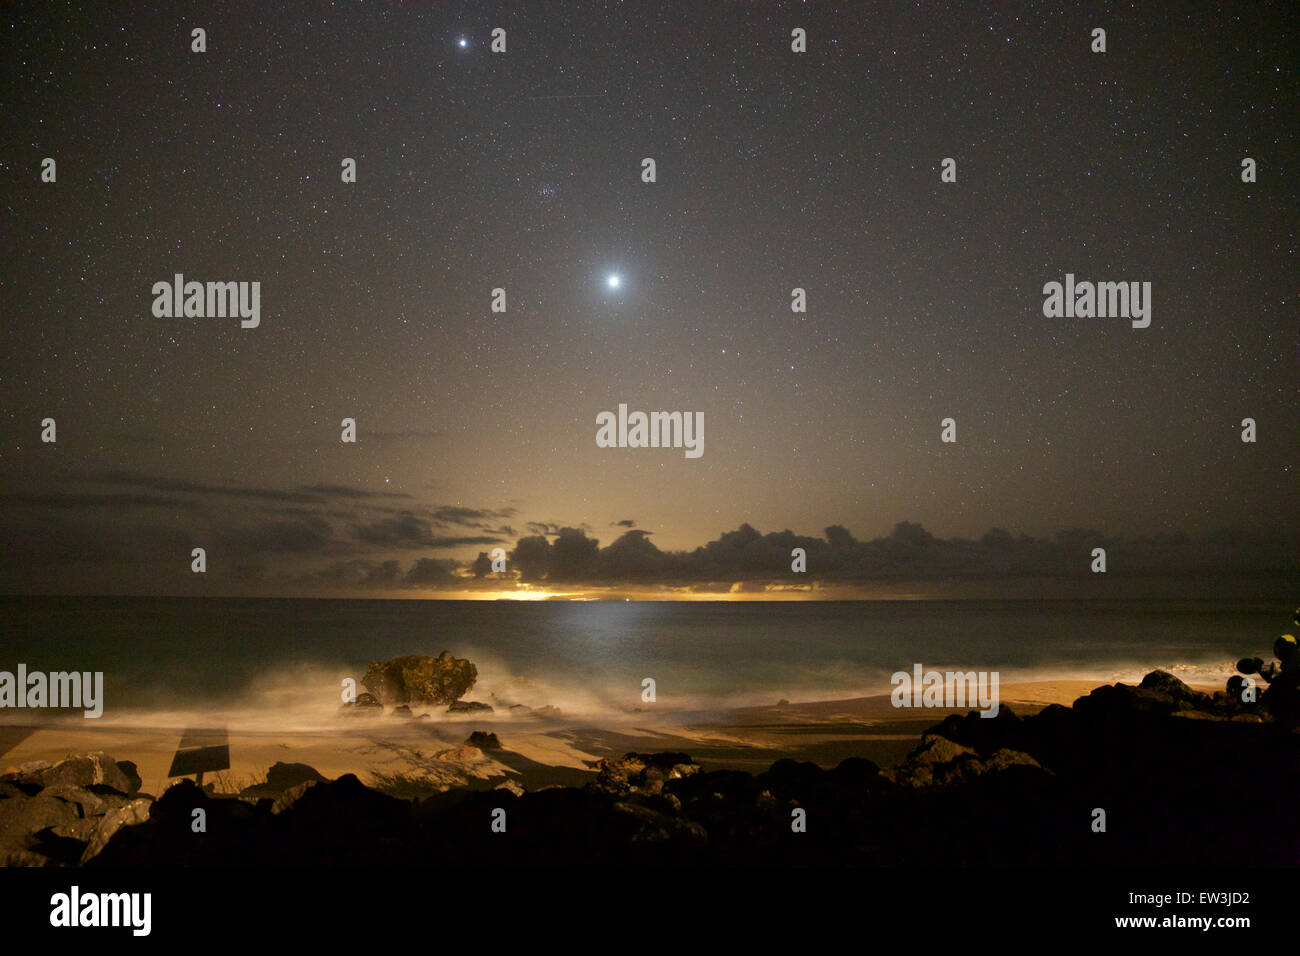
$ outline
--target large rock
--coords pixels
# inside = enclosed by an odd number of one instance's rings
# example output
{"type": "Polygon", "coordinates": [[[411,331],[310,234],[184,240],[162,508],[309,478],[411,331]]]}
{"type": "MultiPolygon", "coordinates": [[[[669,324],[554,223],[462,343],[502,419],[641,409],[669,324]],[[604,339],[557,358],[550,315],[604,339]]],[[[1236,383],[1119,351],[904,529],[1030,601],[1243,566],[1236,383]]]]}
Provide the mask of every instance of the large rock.
{"type": "Polygon", "coordinates": [[[884,778],[898,785],[914,789],[949,786],[987,774],[1003,772],[1013,767],[1027,767],[1040,772],[1045,772],[1040,763],[1028,754],[1007,749],[999,749],[987,756],[980,756],[971,749],[934,734],[928,734],[923,737],[923,743],[911,753],[905,763],[882,774],[884,778]]]}
{"type": "Polygon", "coordinates": [[[149,820],[152,801],[143,797],[108,812],[103,818],[84,851],[80,861],[82,865],[100,853],[116,833],[123,827],[144,824],[149,820]]]}
{"type": "Polygon", "coordinates": [[[55,796],[42,793],[30,797],[22,796],[9,798],[0,803],[0,865],[33,865],[33,861],[10,858],[15,854],[21,856],[27,851],[33,850],[37,834],[42,830],[64,828],[75,824],[82,819],[81,809],[74,802],[55,796]]]}
{"type": "Polygon", "coordinates": [[[477,679],[477,668],[467,659],[455,659],[450,651],[444,651],[437,659],[424,655],[409,655],[384,662],[372,662],[361,682],[385,707],[416,703],[421,704],[448,705],[465,695],[473,686],[477,679]]]}
{"type": "Polygon", "coordinates": [[[347,715],[373,715],[382,714],[383,706],[375,696],[369,693],[360,693],[354,701],[341,704],[341,712],[347,715]]]}
{"type": "Polygon", "coordinates": [[[678,752],[650,753],[628,753],[622,758],[604,758],[596,762],[597,780],[591,785],[598,791],[614,795],[639,794],[660,794],[666,782],[696,775],[700,769],[687,754],[678,752]]]}
{"type": "Polygon", "coordinates": [[[451,713],[492,713],[493,709],[490,705],[477,701],[453,701],[446,712],[451,713]]]}
{"type": "Polygon", "coordinates": [[[305,783],[317,783],[326,782],[326,778],[308,764],[276,762],[267,772],[267,778],[265,782],[247,787],[240,791],[239,796],[243,798],[275,798],[305,783]]]}
{"type": "Polygon", "coordinates": [[[133,784],[114,759],[104,752],[97,752],[70,756],[56,764],[39,772],[40,783],[45,788],[61,786],[84,788],[97,784],[107,786],[124,794],[132,792],[133,784]]]}

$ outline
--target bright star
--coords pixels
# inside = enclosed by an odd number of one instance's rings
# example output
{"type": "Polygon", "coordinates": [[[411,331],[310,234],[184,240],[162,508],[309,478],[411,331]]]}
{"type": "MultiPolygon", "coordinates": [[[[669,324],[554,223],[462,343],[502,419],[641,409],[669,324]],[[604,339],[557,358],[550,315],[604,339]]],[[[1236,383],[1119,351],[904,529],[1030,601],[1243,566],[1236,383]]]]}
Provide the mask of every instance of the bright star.
{"type": "Polygon", "coordinates": [[[621,283],[621,277],[616,274],[611,274],[607,281],[610,288],[618,288],[621,283]]]}
{"type": "Polygon", "coordinates": [[[468,44],[466,39],[462,37],[458,41],[458,45],[462,48],[466,48],[468,44]]]}

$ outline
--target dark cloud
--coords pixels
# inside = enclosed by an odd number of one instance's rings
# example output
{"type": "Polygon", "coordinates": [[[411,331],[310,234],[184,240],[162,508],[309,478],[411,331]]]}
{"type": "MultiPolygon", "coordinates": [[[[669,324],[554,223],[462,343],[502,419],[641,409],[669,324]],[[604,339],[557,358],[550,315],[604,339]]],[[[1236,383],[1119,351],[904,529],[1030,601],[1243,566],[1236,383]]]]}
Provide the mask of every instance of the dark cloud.
{"type": "Polygon", "coordinates": [[[611,526],[617,527],[634,528],[637,523],[632,519],[623,519],[616,522],[611,522],[611,526]]]}
{"type": "Polygon", "coordinates": [[[166,498],[154,495],[123,493],[105,493],[47,492],[43,493],[16,493],[0,495],[0,509],[11,508],[45,507],[67,510],[102,510],[111,511],[124,508],[145,507],[158,507],[194,509],[194,503],[172,498],[166,498]]]}
{"type": "Polygon", "coordinates": [[[453,524],[476,526],[480,522],[513,517],[517,509],[511,508],[496,511],[455,506],[440,506],[427,513],[434,522],[442,525],[453,524]]]}
{"type": "Polygon", "coordinates": [[[405,493],[367,490],[332,484],[318,484],[309,486],[304,486],[301,491],[331,497],[339,497],[353,499],[410,499],[412,495],[405,493]]]}
{"type": "Polygon", "coordinates": [[[431,558],[421,558],[416,561],[406,573],[404,577],[404,584],[408,586],[419,587],[439,586],[449,584],[457,580],[453,574],[460,564],[456,561],[431,558]]]}
{"type": "Polygon", "coordinates": [[[318,517],[305,517],[300,519],[273,521],[231,528],[217,533],[216,540],[233,551],[242,552],[250,557],[267,552],[307,553],[322,552],[333,543],[333,535],[330,523],[318,517]]]}
{"type": "Polygon", "coordinates": [[[397,517],[382,520],[365,525],[357,525],[353,530],[357,540],[367,544],[405,548],[422,548],[431,546],[432,538],[432,528],[430,523],[408,512],[397,517]]]}
{"type": "Polygon", "coordinates": [[[107,471],[94,474],[91,479],[103,483],[142,488],[156,491],[202,495],[213,495],[281,502],[309,503],[323,500],[318,494],[270,489],[247,488],[232,486],[217,486],[182,480],[150,476],[130,471],[107,471]]]}
{"type": "Polygon", "coordinates": [[[505,540],[492,536],[438,536],[433,534],[433,527],[429,522],[409,512],[396,517],[354,526],[353,533],[358,541],[371,545],[399,548],[450,548],[463,546],[503,544],[505,540]]]}

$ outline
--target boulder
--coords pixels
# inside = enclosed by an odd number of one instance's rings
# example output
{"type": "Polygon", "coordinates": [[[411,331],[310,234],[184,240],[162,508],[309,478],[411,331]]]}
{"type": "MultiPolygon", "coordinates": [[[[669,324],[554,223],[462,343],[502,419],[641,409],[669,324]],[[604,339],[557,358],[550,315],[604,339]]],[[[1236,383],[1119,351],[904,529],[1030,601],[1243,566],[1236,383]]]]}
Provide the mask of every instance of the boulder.
{"type": "Polygon", "coordinates": [[[372,662],[361,682],[382,705],[421,704],[448,705],[465,695],[473,686],[477,679],[477,669],[473,663],[464,659],[455,659],[450,651],[444,651],[437,659],[424,655],[410,655],[383,662],[372,662]]]}
{"type": "Polygon", "coordinates": [[[138,793],[141,787],[143,782],[138,772],[137,766],[133,761],[118,761],[117,766],[127,780],[130,788],[124,791],[128,796],[138,793]]]}
{"type": "Polygon", "coordinates": [[[604,758],[596,762],[597,778],[592,785],[596,790],[614,795],[637,794],[660,794],[666,781],[692,776],[698,773],[700,769],[686,753],[668,752],[648,754],[629,753],[618,759],[604,758]]]}
{"type": "Polygon", "coordinates": [[[353,715],[382,713],[383,706],[373,694],[363,692],[356,697],[355,701],[344,703],[341,708],[343,713],[353,715]]]}
{"type": "Polygon", "coordinates": [[[326,778],[307,764],[276,762],[267,772],[266,782],[247,787],[240,791],[239,796],[245,798],[279,797],[288,791],[304,783],[315,783],[326,782],[326,778]]]}
{"type": "Polygon", "coordinates": [[[88,789],[61,784],[45,788],[41,793],[45,796],[56,797],[80,806],[82,817],[91,817],[105,814],[111,810],[130,801],[127,796],[106,787],[97,787],[88,789]]]}
{"type": "Polygon", "coordinates": [[[448,706],[447,713],[493,713],[493,708],[488,704],[476,701],[454,701],[448,706]]]}
{"type": "Polygon", "coordinates": [[[1008,749],[999,749],[987,756],[980,756],[970,749],[935,734],[925,734],[921,745],[910,754],[906,762],[895,768],[883,772],[881,776],[895,784],[914,789],[925,789],[962,783],[983,775],[1002,772],[1014,767],[1027,767],[1043,773],[1047,773],[1038,761],[1028,754],[1008,749]]]}
{"type": "Polygon", "coordinates": [[[125,794],[131,791],[132,783],[110,756],[102,752],[72,755],[52,766],[39,771],[38,777],[43,787],[65,786],[84,788],[96,784],[105,785],[125,794]]]}
{"type": "Polygon", "coordinates": [[[11,853],[33,849],[34,835],[43,830],[69,827],[82,820],[81,810],[76,803],[43,792],[33,796],[15,796],[0,802],[0,857],[6,857],[11,853]]]}
{"type": "Polygon", "coordinates": [[[152,801],[145,799],[135,799],[129,803],[111,811],[104,816],[81,856],[82,865],[100,853],[112,838],[122,827],[143,824],[149,820],[152,801]]]}
{"type": "Polygon", "coordinates": [[[503,748],[496,734],[488,732],[474,731],[465,742],[466,746],[472,747],[482,750],[498,750],[503,748]]]}
{"type": "Polygon", "coordinates": [[[278,815],[287,811],[312,787],[317,785],[317,781],[307,780],[287,789],[276,798],[271,809],[272,815],[278,815]]]}

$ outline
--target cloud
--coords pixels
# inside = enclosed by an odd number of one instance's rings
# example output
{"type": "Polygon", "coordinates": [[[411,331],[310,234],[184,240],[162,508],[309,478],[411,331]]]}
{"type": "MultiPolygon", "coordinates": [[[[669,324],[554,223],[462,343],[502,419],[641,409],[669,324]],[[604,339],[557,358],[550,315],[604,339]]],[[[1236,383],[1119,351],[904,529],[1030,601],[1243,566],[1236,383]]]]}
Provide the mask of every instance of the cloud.
{"type": "Polygon", "coordinates": [[[351,499],[411,499],[411,494],[386,491],[376,491],[329,484],[318,484],[302,487],[300,491],[330,497],[339,497],[351,499]]]}
{"type": "Polygon", "coordinates": [[[146,494],[111,493],[46,492],[42,493],[14,493],[0,495],[0,509],[11,507],[46,507],[65,510],[99,510],[112,511],[123,508],[146,507],[158,507],[192,509],[196,506],[192,502],[146,494]]]}
{"type": "Polygon", "coordinates": [[[479,527],[479,522],[513,517],[517,510],[513,508],[508,508],[496,511],[455,506],[440,506],[427,513],[435,523],[443,525],[454,524],[479,527]]]}
{"type": "Polygon", "coordinates": [[[493,536],[434,536],[432,525],[427,521],[409,512],[393,517],[366,524],[354,526],[353,533],[358,541],[372,545],[399,548],[447,548],[476,545],[492,545],[504,543],[504,539],[493,536]]]}
{"type": "Polygon", "coordinates": [[[305,553],[322,552],[333,543],[333,533],[330,523],[318,517],[306,517],[301,519],[272,521],[228,528],[217,533],[216,540],[227,548],[250,556],[268,552],[305,553]]]}

